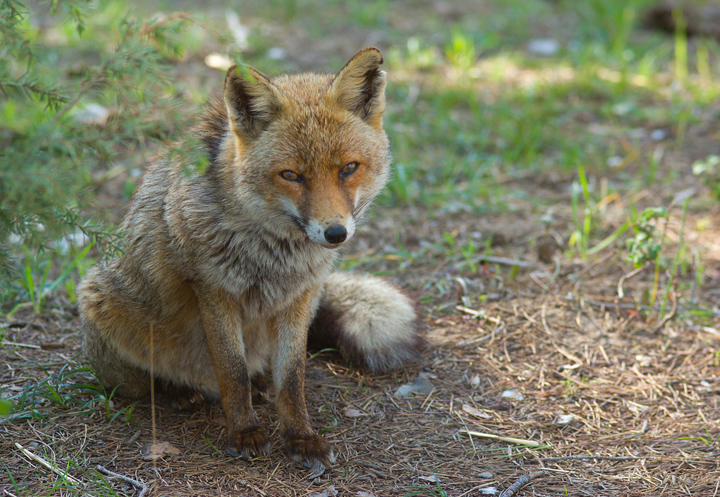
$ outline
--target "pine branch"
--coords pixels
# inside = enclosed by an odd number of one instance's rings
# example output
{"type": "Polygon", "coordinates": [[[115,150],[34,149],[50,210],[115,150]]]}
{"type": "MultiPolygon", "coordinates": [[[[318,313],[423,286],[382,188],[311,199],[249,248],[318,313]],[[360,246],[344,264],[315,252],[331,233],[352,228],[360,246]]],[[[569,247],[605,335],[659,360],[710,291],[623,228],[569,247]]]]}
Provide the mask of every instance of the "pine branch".
{"type": "Polygon", "coordinates": [[[37,96],[41,101],[45,101],[50,108],[55,109],[61,104],[67,102],[67,98],[60,93],[58,89],[43,86],[32,81],[23,80],[15,81],[0,80],[0,91],[7,97],[18,95],[24,95],[28,97],[37,96]]]}

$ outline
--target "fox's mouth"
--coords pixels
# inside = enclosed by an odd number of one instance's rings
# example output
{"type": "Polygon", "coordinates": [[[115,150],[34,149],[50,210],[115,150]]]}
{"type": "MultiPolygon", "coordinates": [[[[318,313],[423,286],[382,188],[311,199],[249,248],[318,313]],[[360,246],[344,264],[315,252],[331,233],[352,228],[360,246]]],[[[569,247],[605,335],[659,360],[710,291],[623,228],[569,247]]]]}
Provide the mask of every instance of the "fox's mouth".
{"type": "Polygon", "coordinates": [[[311,241],[327,248],[334,249],[343,245],[354,233],[354,221],[350,218],[346,224],[336,223],[325,226],[324,223],[314,220],[308,221],[301,224],[303,230],[311,241]]]}
{"type": "Polygon", "coordinates": [[[345,226],[337,224],[338,225],[332,225],[324,230],[318,226],[308,226],[305,231],[311,241],[327,248],[334,249],[343,245],[345,241],[349,238],[347,230],[345,226]]]}

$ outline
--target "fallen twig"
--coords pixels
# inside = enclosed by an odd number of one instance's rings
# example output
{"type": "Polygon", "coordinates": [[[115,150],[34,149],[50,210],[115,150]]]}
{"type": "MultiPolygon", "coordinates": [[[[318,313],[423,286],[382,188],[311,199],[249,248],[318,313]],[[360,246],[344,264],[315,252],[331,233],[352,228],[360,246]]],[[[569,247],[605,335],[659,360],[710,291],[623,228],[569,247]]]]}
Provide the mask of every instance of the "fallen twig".
{"type": "Polygon", "coordinates": [[[665,316],[654,330],[653,333],[656,333],[663,329],[667,322],[671,320],[675,315],[677,311],[678,307],[678,300],[677,296],[673,301],[673,305],[670,313],[665,316]]]}
{"type": "Polygon", "coordinates": [[[529,483],[533,479],[543,476],[547,475],[547,471],[539,471],[523,475],[513,484],[503,492],[499,497],[511,497],[515,495],[521,489],[529,483]]]}
{"type": "Polygon", "coordinates": [[[84,485],[84,483],[71,476],[65,472],[55,466],[45,459],[38,455],[33,453],[25,448],[20,444],[16,442],[15,445],[26,457],[40,464],[46,468],[54,472],[62,477],[67,480],[67,481],[76,485],[84,485]]]}
{"type": "Polygon", "coordinates": [[[528,446],[533,447],[539,447],[543,445],[538,442],[530,440],[507,437],[491,434],[479,432],[470,431],[466,430],[458,430],[462,433],[465,433],[472,436],[497,440],[515,444],[528,446]]]}
{"type": "Polygon", "coordinates": [[[652,458],[656,458],[656,456],[646,456],[642,457],[632,456],[612,456],[590,455],[576,455],[572,456],[550,457],[538,458],[542,462],[551,462],[571,460],[598,460],[621,461],[627,461],[640,460],[652,458]]]}
{"type": "Polygon", "coordinates": [[[512,259],[502,257],[483,255],[476,259],[476,262],[483,262],[493,264],[505,265],[510,266],[516,266],[524,268],[531,268],[536,266],[536,264],[531,263],[520,260],[512,259]]]}
{"type": "MultiPolygon", "coordinates": [[[[638,310],[661,311],[661,306],[651,306],[639,304],[631,304],[612,302],[605,302],[590,300],[583,298],[576,298],[564,296],[558,296],[559,299],[572,303],[583,303],[594,307],[607,308],[616,308],[628,310],[638,310]]],[[[701,306],[681,306],[677,305],[676,311],[682,311],[694,309],[700,309],[706,312],[711,313],[715,316],[720,315],[720,310],[711,309],[701,306]]]]}
{"type": "Polygon", "coordinates": [[[497,324],[501,323],[500,319],[494,317],[488,316],[484,310],[476,310],[472,309],[462,306],[456,306],[455,308],[459,311],[469,315],[476,319],[483,319],[497,324]]]}
{"type": "Polygon", "coordinates": [[[630,272],[625,274],[619,279],[617,287],[617,291],[619,299],[621,299],[625,297],[623,286],[625,280],[629,279],[635,276],[644,270],[647,267],[644,265],[630,272]]]}
{"type": "Polygon", "coordinates": [[[118,478],[134,486],[141,490],[137,497],[144,497],[149,490],[149,487],[144,484],[143,483],[120,474],[114,472],[107,469],[101,465],[97,465],[96,468],[97,471],[106,475],[109,476],[118,478]]]}
{"type": "Polygon", "coordinates": [[[5,346],[12,346],[28,348],[37,349],[41,349],[42,347],[32,344],[21,343],[8,341],[3,341],[5,342],[0,343],[0,345],[5,346]]]}

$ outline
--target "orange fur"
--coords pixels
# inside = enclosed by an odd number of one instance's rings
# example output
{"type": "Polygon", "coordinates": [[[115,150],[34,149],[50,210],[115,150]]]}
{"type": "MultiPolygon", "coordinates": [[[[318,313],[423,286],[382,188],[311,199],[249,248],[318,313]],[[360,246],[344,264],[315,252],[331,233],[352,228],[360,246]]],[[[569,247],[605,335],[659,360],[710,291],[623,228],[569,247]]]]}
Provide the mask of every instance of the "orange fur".
{"type": "Polygon", "coordinates": [[[221,400],[230,432],[228,453],[246,458],[265,453],[270,445],[252,409],[251,384],[264,386],[263,372],[271,369],[282,436],[292,458],[317,473],[335,460],[329,445],[311,429],[303,392],[307,335],[312,321],[320,322],[326,310],[352,315],[345,342],[359,361],[375,369],[402,364],[388,359],[392,355],[410,360],[418,344],[411,302],[395,289],[371,279],[358,279],[359,285],[347,287],[330,276],[339,245],[352,236],[356,222],[384,186],[389,174],[389,145],[381,123],[384,101],[385,74],[378,69],[383,59],[376,48],[359,51],[336,76],[306,74],[268,78],[251,68],[231,68],[226,75],[223,99],[211,102],[194,134],[204,145],[204,151],[192,151],[184,158],[162,153],[145,173],[122,225],[128,241],[123,255],[88,272],[78,291],[85,351],[102,380],[122,393],[139,396],[148,392],[153,376],[181,389],[187,388],[221,400]],[[210,162],[204,174],[192,174],[193,153],[206,153],[210,162]],[[380,321],[367,303],[374,302],[387,319],[380,321]],[[335,288],[347,288],[358,295],[344,295],[335,288]],[[363,293],[381,292],[380,301],[363,293]],[[361,304],[353,309],[353,298],[361,304]]]}

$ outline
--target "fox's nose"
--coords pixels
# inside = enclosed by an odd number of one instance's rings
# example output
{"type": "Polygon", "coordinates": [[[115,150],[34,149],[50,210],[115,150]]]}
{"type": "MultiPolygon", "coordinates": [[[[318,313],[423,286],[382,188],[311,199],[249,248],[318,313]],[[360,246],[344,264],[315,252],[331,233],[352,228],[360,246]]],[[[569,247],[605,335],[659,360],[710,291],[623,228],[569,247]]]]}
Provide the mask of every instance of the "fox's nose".
{"type": "Polygon", "coordinates": [[[347,232],[346,228],[342,225],[332,225],[325,229],[324,234],[326,241],[332,244],[337,244],[341,243],[345,241],[347,237],[347,232]]]}

